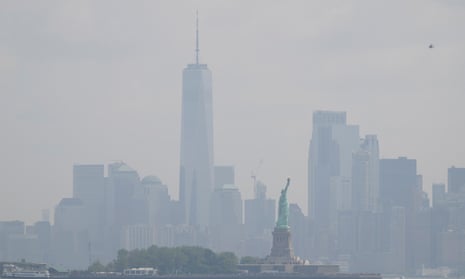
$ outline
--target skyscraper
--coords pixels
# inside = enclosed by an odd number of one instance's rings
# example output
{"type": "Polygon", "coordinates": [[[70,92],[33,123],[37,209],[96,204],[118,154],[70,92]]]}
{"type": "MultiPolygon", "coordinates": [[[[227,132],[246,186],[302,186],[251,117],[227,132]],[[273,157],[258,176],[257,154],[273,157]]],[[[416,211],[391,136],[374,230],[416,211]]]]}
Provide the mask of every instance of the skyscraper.
{"type": "Polygon", "coordinates": [[[417,176],[416,159],[408,159],[405,157],[400,157],[397,159],[380,159],[380,198],[385,211],[394,206],[400,206],[409,209],[414,209],[416,190],[417,192],[417,176]]]}
{"type": "Polygon", "coordinates": [[[352,209],[355,210],[369,211],[373,212],[379,210],[379,150],[377,136],[375,135],[367,135],[361,142],[360,150],[353,153],[352,162],[352,209]]]}
{"type": "Polygon", "coordinates": [[[453,193],[465,192],[465,168],[459,168],[453,166],[453,167],[449,168],[448,171],[448,192],[453,193]]]}
{"type": "Polygon", "coordinates": [[[350,194],[347,195],[343,193],[351,193],[350,189],[344,189],[351,186],[350,180],[352,173],[352,153],[358,149],[360,144],[359,131],[358,126],[346,124],[346,112],[322,111],[315,111],[313,114],[313,128],[309,151],[308,172],[308,216],[323,226],[329,225],[330,221],[330,212],[341,209],[340,206],[350,206],[351,200],[350,194]],[[331,193],[342,193],[337,197],[331,197],[331,193]],[[330,200],[337,201],[338,204],[331,204],[330,200]]]}
{"type": "Polygon", "coordinates": [[[199,64],[199,53],[198,20],[197,20],[196,43],[196,60],[195,64],[188,64],[183,71],[182,112],[181,135],[180,170],[180,201],[183,207],[185,222],[192,225],[198,225],[202,227],[208,225],[209,219],[209,211],[210,199],[214,181],[213,166],[213,141],[212,98],[211,73],[206,64],[199,64]]]}

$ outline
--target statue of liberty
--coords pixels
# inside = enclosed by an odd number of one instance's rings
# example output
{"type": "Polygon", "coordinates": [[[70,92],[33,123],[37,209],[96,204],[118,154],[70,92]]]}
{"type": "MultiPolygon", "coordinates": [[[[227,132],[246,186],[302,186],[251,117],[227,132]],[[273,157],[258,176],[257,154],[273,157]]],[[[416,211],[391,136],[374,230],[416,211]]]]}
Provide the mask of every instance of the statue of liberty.
{"type": "Polygon", "coordinates": [[[287,191],[290,184],[290,178],[288,178],[287,181],[285,188],[281,190],[281,194],[279,200],[278,215],[278,219],[276,224],[276,228],[290,229],[289,228],[288,222],[289,210],[289,206],[287,198],[287,191]]]}

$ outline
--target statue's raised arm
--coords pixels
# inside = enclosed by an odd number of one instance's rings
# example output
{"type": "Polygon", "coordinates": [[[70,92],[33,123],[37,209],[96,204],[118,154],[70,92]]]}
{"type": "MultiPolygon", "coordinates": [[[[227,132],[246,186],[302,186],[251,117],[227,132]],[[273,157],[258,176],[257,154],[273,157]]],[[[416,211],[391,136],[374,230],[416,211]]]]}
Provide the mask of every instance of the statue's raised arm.
{"type": "Polygon", "coordinates": [[[289,228],[288,224],[289,206],[287,199],[287,191],[290,184],[290,178],[288,178],[287,181],[285,188],[281,191],[281,194],[279,200],[278,215],[278,219],[276,225],[277,228],[283,228],[287,229],[289,228]]]}
{"type": "Polygon", "coordinates": [[[284,190],[287,195],[287,191],[290,184],[290,178],[287,178],[287,182],[284,190]]]}

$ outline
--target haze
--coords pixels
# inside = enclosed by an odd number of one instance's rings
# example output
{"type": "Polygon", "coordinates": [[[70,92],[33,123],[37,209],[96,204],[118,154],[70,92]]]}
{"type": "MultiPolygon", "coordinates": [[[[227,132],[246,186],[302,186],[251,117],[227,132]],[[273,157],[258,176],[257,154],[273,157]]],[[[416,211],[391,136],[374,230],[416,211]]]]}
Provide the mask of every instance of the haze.
{"type": "Polygon", "coordinates": [[[433,182],[446,182],[448,166],[465,166],[465,109],[465,4],[461,1],[167,1],[7,1],[0,2],[0,101],[2,140],[0,145],[1,163],[0,220],[24,220],[29,223],[39,219],[41,209],[53,209],[62,198],[72,196],[72,164],[125,162],[138,171],[141,176],[156,175],[167,185],[171,196],[178,199],[181,102],[181,73],[186,64],[194,62],[195,34],[195,11],[200,10],[200,62],[208,64],[213,74],[213,104],[215,165],[235,165],[237,185],[244,199],[252,197],[251,170],[268,185],[268,196],[277,198],[288,176],[293,178],[288,200],[298,203],[306,213],[307,203],[307,163],[313,111],[321,109],[347,111],[348,123],[360,125],[360,135],[378,134],[381,158],[409,157],[417,160],[419,174],[424,176],[424,187],[428,192],[433,182]]]}

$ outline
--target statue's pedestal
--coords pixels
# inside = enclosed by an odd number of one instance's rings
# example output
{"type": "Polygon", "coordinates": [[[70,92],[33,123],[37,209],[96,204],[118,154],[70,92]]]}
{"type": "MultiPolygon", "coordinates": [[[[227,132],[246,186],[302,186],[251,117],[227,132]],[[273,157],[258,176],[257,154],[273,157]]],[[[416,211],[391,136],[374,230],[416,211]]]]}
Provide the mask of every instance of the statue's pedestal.
{"type": "Polygon", "coordinates": [[[272,233],[273,237],[273,245],[269,256],[266,261],[270,263],[281,264],[285,264],[294,263],[296,260],[293,252],[291,236],[289,228],[280,228],[276,227],[272,233]]]}

